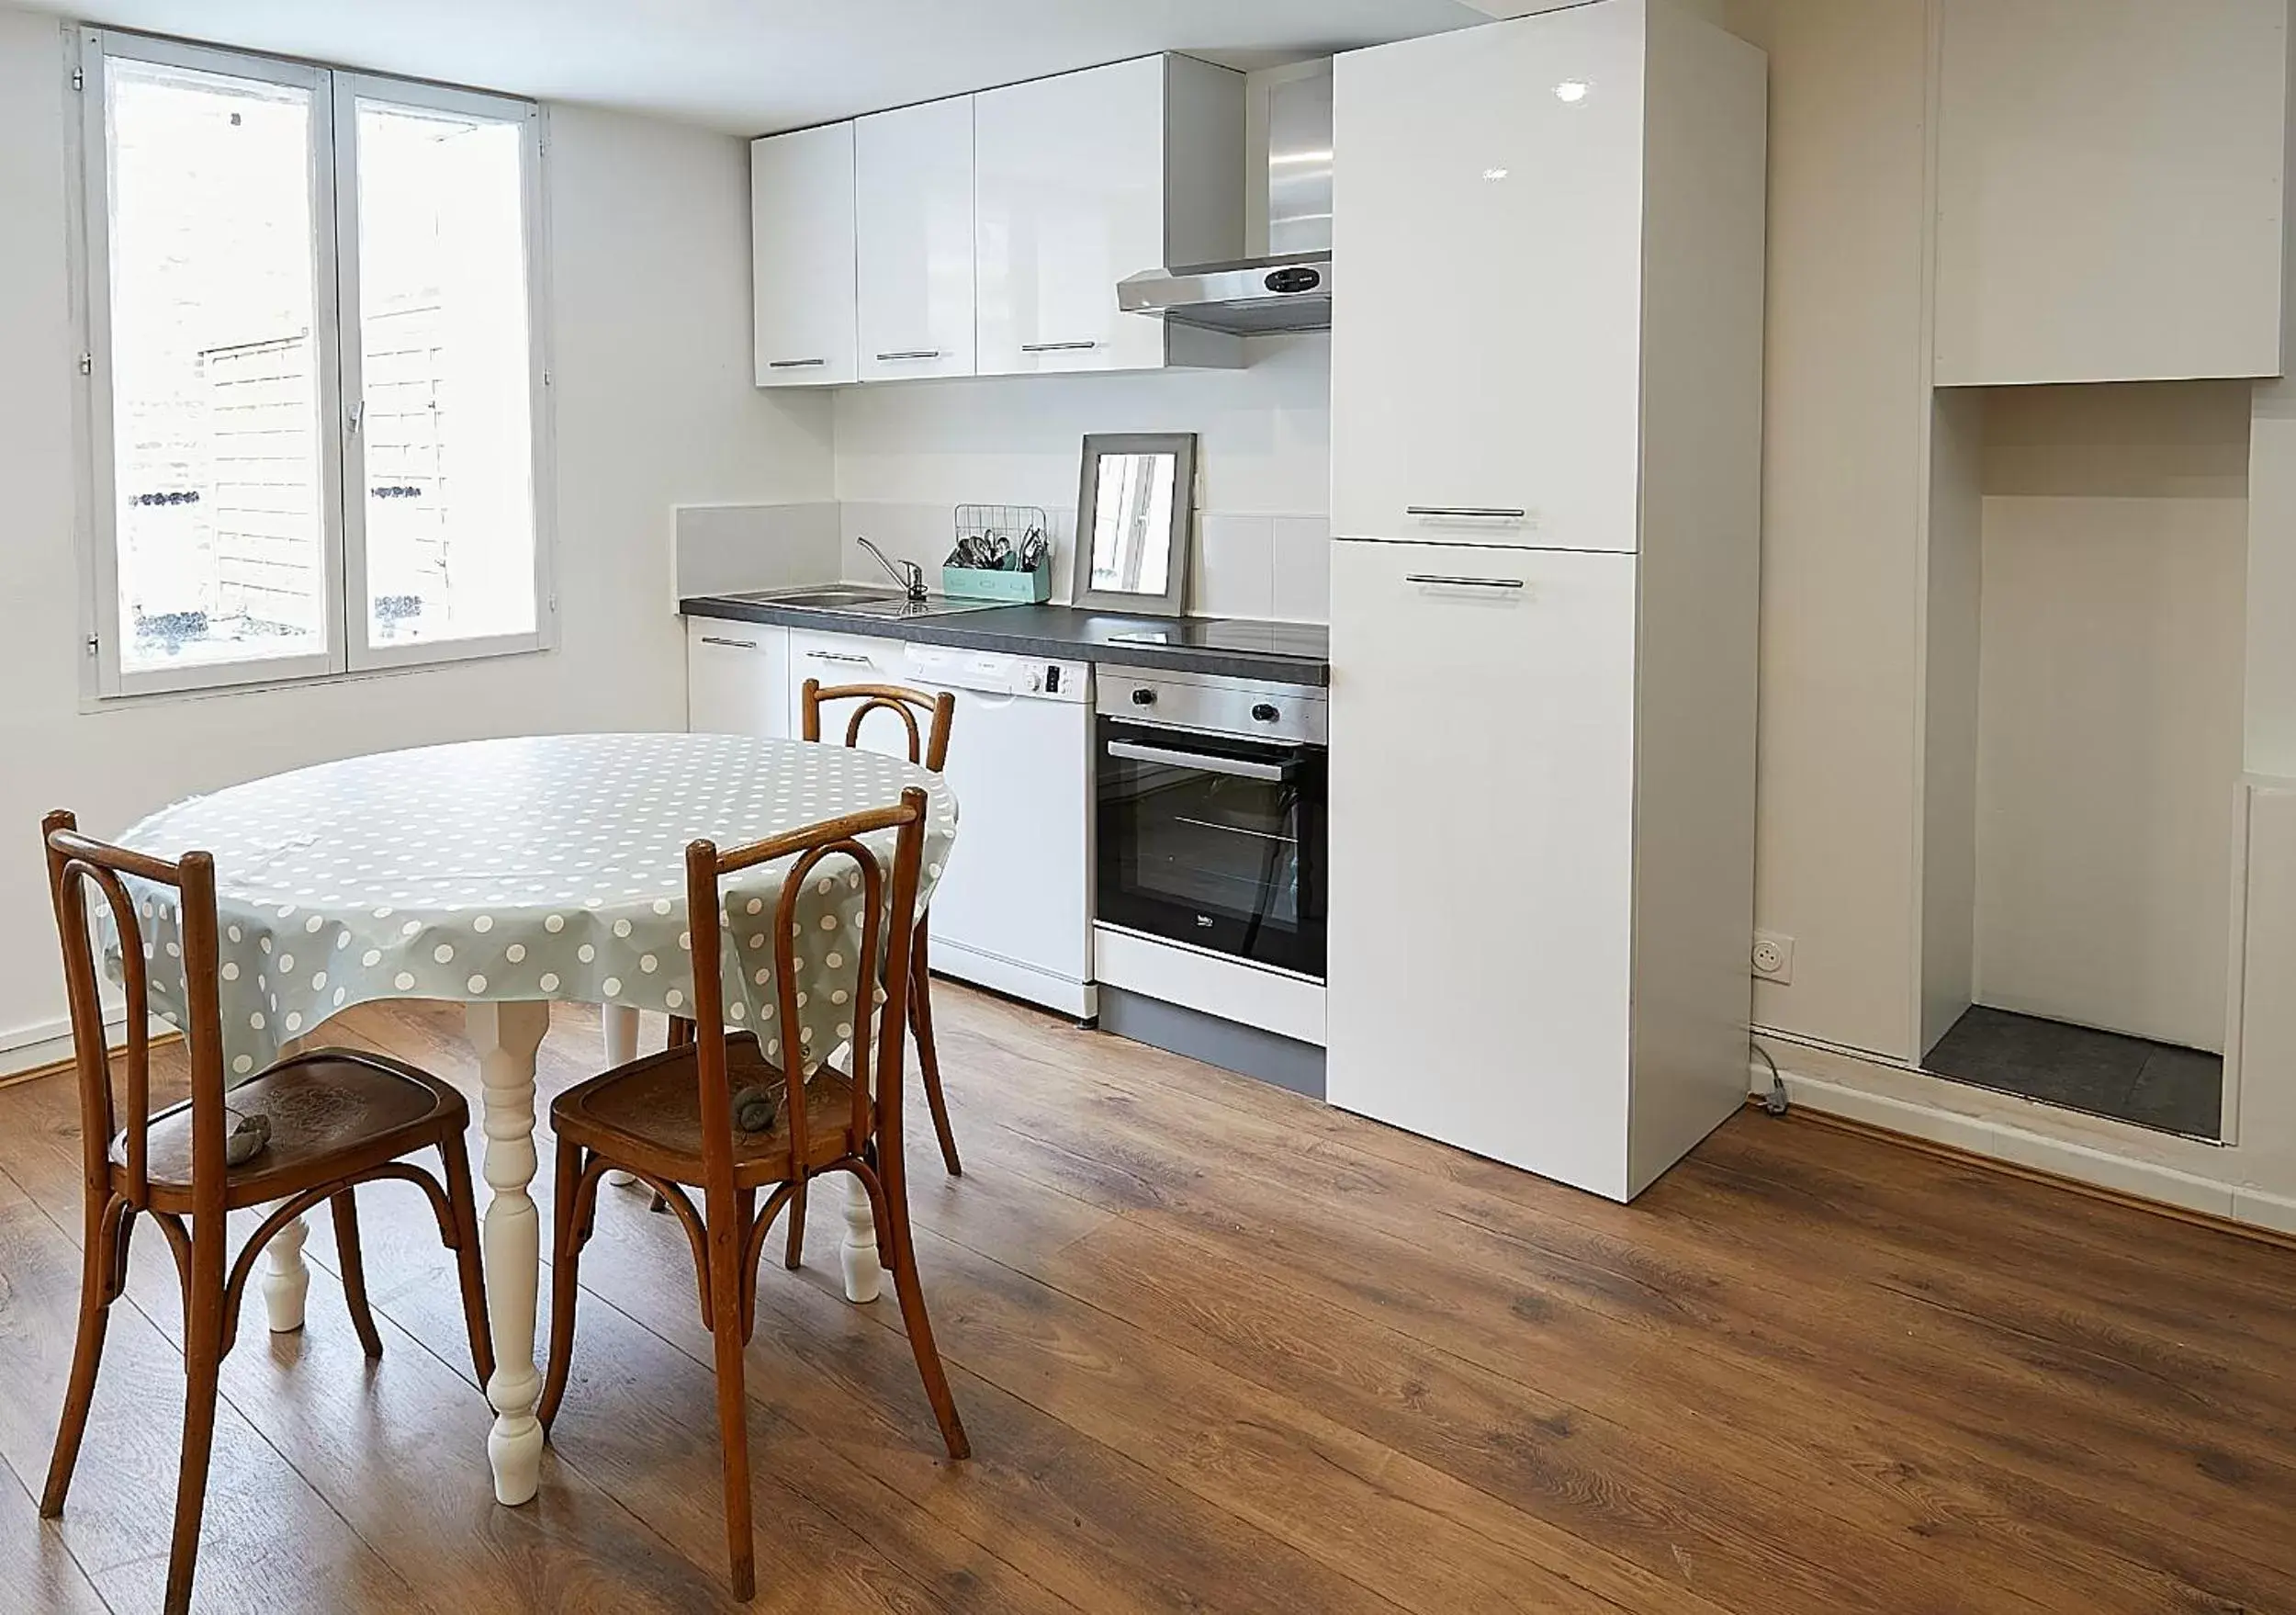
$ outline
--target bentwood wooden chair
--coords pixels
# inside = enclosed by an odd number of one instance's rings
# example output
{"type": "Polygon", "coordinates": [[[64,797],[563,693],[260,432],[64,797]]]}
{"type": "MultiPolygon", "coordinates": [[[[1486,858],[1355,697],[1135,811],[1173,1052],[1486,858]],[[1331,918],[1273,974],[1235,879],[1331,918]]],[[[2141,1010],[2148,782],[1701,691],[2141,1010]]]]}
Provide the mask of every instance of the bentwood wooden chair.
{"type": "MultiPolygon", "coordinates": [[[[845,728],[844,746],[857,747],[863,721],[872,711],[891,710],[905,726],[909,761],[940,774],[945,768],[956,698],[946,691],[933,697],[903,686],[871,684],[823,687],[816,679],[806,679],[801,690],[802,739],[817,742],[822,739],[822,705],[858,700],[845,728]],[[929,716],[929,725],[920,732],[919,715],[929,716]]],[[[919,1071],[945,1168],[951,1176],[961,1175],[962,1168],[948,1114],[941,1082],[931,1013],[928,932],[929,919],[918,920],[911,965],[911,1029],[917,1045],[919,1071]]]]}
{"type": "Polygon", "coordinates": [[[417,1183],[430,1198],[445,1245],[456,1253],[474,1365],[482,1384],[494,1369],[479,1260],[478,1232],[465,1142],[468,1106],[455,1090],[425,1072],[375,1054],[342,1049],[316,1049],[284,1058],[226,1090],[220,1026],[218,924],[212,857],[196,851],[173,863],[80,836],[73,815],[55,811],[43,821],[45,852],[63,958],[80,1094],[84,1206],[84,1271],[73,1361],[39,1514],[53,1518],[62,1512],[90,1411],[109,1309],[126,1287],[130,1237],[140,1215],[158,1226],[173,1254],[184,1292],[185,1420],[164,1610],[180,1615],[189,1608],[217,1405],[219,1365],[233,1344],[243,1288],[264,1247],[285,1225],[324,1202],[330,1203],[351,1320],[370,1359],[382,1351],[366,1292],[354,1190],[358,1184],[393,1179],[417,1183]],[[178,911],[190,1075],[188,1099],[152,1112],[145,943],[129,878],[178,911]],[[88,886],[102,894],[118,935],[128,1004],[123,1095],[117,1103],[89,921],[88,886]],[[276,1203],[227,1267],[228,1213],[276,1203]],[[234,1144],[227,1114],[263,1119],[268,1134],[234,1144]],[[443,1183],[404,1158],[434,1147],[443,1158],[443,1183]]]}
{"type": "Polygon", "coordinates": [[[866,1189],[917,1363],[951,1458],[964,1459],[970,1451],[934,1341],[915,1262],[902,1157],[902,1055],[927,796],[911,786],[896,807],[854,814],[723,853],[707,841],[691,843],[686,857],[695,1013],[692,1038],[565,1090],[551,1107],[557,1150],[551,1339],[538,1417],[547,1430],[567,1389],[576,1309],[579,1257],[592,1230],[598,1185],[606,1170],[623,1169],[651,1185],[681,1221],[696,1264],[703,1325],[713,1332],[727,1534],[734,1590],[745,1601],[756,1592],[743,1351],[754,1330],[759,1266],[769,1229],[783,1209],[801,1225],[810,1180],[842,1170],[866,1189]],[[850,859],[861,874],[866,908],[856,966],[864,990],[881,978],[885,990],[873,1045],[868,1015],[854,1017],[850,1076],[824,1063],[808,1079],[777,1065],[750,1033],[727,1033],[722,992],[722,927],[702,917],[720,915],[722,876],[792,857],[776,909],[772,965],[779,1027],[800,1025],[793,926],[799,896],[825,859],[850,859]],[[887,830],[897,832],[890,871],[859,838],[887,830]],[[687,1190],[702,1191],[697,1211],[687,1190]]]}
{"type": "MultiPolygon", "coordinates": [[[[890,711],[905,726],[908,761],[939,774],[945,768],[955,704],[954,695],[944,692],[934,697],[900,685],[865,684],[823,687],[817,679],[807,679],[801,689],[801,738],[816,743],[822,740],[822,708],[825,704],[858,701],[846,727],[843,745],[857,747],[863,722],[873,711],[890,711]]],[[[929,919],[917,922],[912,957],[910,1029],[917,1046],[919,1070],[944,1167],[951,1176],[962,1175],[962,1166],[947,1111],[932,1022],[929,952],[929,919]]],[[[787,1265],[793,1269],[801,1263],[804,1225],[799,1219],[789,1232],[787,1265]]],[[[673,1017],[669,1026],[669,1045],[675,1047],[692,1041],[692,1022],[673,1017]]],[[[658,1196],[653,1209],[666,1209],[658,1196]]]]}

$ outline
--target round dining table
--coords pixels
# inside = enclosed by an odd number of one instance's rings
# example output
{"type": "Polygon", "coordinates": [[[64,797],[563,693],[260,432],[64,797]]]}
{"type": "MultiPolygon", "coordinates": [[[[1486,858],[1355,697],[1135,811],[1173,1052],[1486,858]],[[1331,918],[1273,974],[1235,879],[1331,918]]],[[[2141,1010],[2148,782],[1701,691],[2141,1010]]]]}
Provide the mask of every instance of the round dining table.
{"type": "MultiPolygon", "coordinates": [[[[861,809],[893,805],[911,785],[929,795],[920,910],[954,841],[957,806],[940,775],[878,752],[791,740],[692,734],[585,734],[475,741],[354,757],[179,801],[121,835],[124,845],[172,859],[197,848],[215,857],[226,1080],[259,1072],[288,1045],[321,1043],[327,1020],[358,1004],[393,998],[459,1000],[478,1063],[487,1185],[481,1244],[497,1367],[485,1390],[494,1416],[486,1448],[499,1501],[515,1506],[535,1495],[544,1435],[534,1412],[541,1383],[534,1363],[541,1223],[529,1189],[535,1173],[535,1060],[554,1001],[601,1004],[610,1064],[632,1057],[638,1011],[685,1012],[693,996],[683,850],[697,838],[732,848],[861,809]]],[[[883,991],[855,979],[863,886],[850,864],[817,866],[795,909],[799,1026],[775,1026],[770,924],[791,859],[730,876],[720,887],[726,1016],[788,1068],[785,1040],[807,1072],[835,1056],[883,991]]],[[[179,934],[165,893],[140,892],[153,1013],[183,1024],[179,934]]],[[[268,1248],[263,1292],[274,1331],[299,1328],[308,1278],[299,1219],[268,1248]]],[[[850,1299],[873,1301],[882,1282],[872,1218],[856,1181],[847,1200],[843,1270],[850,1299]]]]}

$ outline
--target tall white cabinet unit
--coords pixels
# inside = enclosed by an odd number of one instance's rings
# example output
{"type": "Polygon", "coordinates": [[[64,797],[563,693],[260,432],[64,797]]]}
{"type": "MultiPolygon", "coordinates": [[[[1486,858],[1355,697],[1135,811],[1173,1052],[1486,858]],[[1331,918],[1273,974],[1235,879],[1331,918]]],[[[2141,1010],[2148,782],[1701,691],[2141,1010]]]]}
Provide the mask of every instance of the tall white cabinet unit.
{"type": "Polygon", "coordinates": [[[996,375],[1239,364],[1237,339],[1117,309],[1115,282],[1146,268],[1234,259],[1243,249],[1244,203],[1243,74],[1190,58],[1167,53],[983,91],[973,98],[975,137],[974,215],[979,374],[996,375]]]}
{"type": "Polygon", "coordinates": [[[1766,96],[1762,53],[1662,0],[1597,3],[1347,54],[1335,62],[1334,300],[1328,1098],[1343,1107],[1614,1198],[1630,1199],[1740,1104],[1748,1090],[1766,96]]]}

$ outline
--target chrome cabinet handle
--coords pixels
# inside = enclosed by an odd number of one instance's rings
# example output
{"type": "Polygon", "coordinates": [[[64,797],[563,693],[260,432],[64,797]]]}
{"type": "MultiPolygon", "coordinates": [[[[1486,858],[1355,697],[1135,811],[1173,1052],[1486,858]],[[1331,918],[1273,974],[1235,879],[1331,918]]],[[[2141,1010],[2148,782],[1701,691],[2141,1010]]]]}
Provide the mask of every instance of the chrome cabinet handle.
{"type": "Polygon", "coordinates": [[[743,649],[757,649],[757,642],[748,640],[708,636],[702,636],[701,642],[707,645],[743,649]]]}
{"type": "Polygon", "coordinates": [[[1097,340],[1021,344],[1019,351],[1025,354],[1035,354],[1057,352],[1092,350],[1098,345],[1097,340]]]}
{"type": "Polygon", "coordinates": [[[869,656],[861,654],[815,649],[805,652],[808,659],[826,661],[873,666],[873,660],[869,656]]]}
{"type": "Polygon", "coordinates": [[[942,350],[934,349],[880,352],[875,356],[880,362],[926,360],[942,356],[942,350]]]}
{"type": "Polygon", "coordinates": [[[1501,520],[1525,520],[1529,513],[1525,509],[1492,507],[1451,507],[1408,505],[1405,514],[1417,517],[1441,517],[1501,520]]]}
{"type": "Polygon", "coordinates": [[[1279,782],[1289,779],[1296,771],[1294,765],[1262,762],[1141,744],[1123,740],[1109,740],[1105,747],[1109,754],[1120,759],[1167,765],[1255,780],[1279,782]]]}
{"type": "Polygon", "coordinates": [[[1507,578],[1490,578],[1430,574],[1409,574],[1405,580],[1412,584],[1517,590],[1526,587],[1525,580],[1507,578]]]}
{"type": "Polygon", "coordinates": [[[825,367],[827,362],[824,357],[810,357],[806,358],[781,359],[768,361],[768,368],[780,369],[825,367]]]}

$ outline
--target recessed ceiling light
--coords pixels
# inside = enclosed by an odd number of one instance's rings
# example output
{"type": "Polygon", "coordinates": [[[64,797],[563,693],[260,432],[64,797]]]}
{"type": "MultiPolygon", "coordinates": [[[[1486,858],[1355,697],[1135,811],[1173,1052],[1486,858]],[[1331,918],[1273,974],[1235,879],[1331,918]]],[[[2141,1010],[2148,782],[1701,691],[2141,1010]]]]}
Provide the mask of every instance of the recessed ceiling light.
{"type": "Polygon", "coordinates": [[[1577,104],[1587,96],[1591,86],[1584,81],[1566,80],[1554,86],[1554,93],[1559,99],[1567,104],[1577,104]]]}

